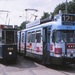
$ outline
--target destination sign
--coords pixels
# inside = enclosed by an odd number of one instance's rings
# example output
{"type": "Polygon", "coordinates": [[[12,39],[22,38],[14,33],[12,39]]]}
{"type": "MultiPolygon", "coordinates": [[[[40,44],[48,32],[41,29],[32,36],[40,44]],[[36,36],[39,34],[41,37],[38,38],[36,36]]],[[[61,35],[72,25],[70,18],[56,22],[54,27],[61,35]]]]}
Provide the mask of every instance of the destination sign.
{"type": "Polygon", "coordinates": [[[74,22],[74,15],[62,15],[62,21],[73,22],[74,22]]]}

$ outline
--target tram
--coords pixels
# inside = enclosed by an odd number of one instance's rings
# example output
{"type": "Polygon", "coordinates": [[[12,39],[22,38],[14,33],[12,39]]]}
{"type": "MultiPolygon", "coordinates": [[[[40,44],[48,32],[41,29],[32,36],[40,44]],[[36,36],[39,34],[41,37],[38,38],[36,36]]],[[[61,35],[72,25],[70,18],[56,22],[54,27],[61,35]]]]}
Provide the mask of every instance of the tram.
{"type": "Polygon", "coordinates": [[[14,25],[14,29],[12,25],[0,25],[0,59],[5,60],[13,59],[16,60],[17,58],[17,25],[14,25]]]}
{"type": "Polygon", "coordinates": [[[48,19],[50,18],[43,20],[37,20],[33,22],[29,23],[26,25],[26,29],[24,29],[20,31],[17,32],[18,36],[18,52],[24,55],[24,56],[28,56],[33,58],[38,59],[42,61],[46,64],[56,64],[60,65],[68,62],[69,63],[75,63],[75,14],[71,14],[61,13],[59,14],[54,16],[54,19],[48,19]]]}

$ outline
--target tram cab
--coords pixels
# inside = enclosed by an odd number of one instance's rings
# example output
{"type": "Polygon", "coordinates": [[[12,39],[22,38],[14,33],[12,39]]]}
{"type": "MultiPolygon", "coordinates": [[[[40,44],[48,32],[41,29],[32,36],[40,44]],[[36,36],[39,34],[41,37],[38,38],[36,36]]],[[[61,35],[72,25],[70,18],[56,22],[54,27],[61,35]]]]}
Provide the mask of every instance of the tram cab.
{"type": "Polygon", "coordinates": [[[51,48],[50,51],[50,55],[52,59],[51,58],[52,63],[59,64],[66,63],[67,62],[71,63],[75,63],[75,14],[61,14],[57,16],[54,16],[58,18],[54,20],[58,20],[56,21],[60,22],[55,25],[53,25],[52,30],[52,39],[50,47],[51,48]],[[53,61],[57,60],[56,61],[56,62],[53,61]]]}
{"type": "Polygon", "coordinates": [[[14,25],[14,29],[12,25],[0,25],[0,59],[17,59],[17,27],[18,26],[14,25]]]}

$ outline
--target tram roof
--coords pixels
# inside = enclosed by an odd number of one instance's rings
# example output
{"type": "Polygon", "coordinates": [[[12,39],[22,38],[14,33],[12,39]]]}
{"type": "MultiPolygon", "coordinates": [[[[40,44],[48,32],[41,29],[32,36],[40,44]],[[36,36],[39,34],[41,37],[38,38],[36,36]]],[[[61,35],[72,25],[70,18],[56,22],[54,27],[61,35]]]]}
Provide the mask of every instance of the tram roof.
{"type": "MultiPolygon", "coordinates": [[[[25,27],[27,28],[22,30],[22,31],[26,31],[30,29],[43,27],[52,26],[52,30],[56,29],[60,29],[60,30],[64,29],[65,31],[65,29],[70,30],[75,30],[75,14],[69,14],[64,13],[56,15],[55,15],[53,20],[49,19],[49,18],[44,20],[44,22],[47,20],[51,20],[45,23],[41,23],[41,20],[39,19],[31,23],[29,23],[25,26],[29,26],[27,27],[25,27]]],[[[43,22],[43,21],[42,20],[42,22],[43,22]]]]}

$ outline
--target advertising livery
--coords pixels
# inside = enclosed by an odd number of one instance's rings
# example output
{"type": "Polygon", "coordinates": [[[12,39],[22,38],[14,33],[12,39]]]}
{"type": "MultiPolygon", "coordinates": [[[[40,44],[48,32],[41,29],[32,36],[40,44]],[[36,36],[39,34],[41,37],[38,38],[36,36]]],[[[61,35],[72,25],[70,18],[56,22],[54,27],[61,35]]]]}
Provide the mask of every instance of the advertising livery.
{"type": "Polygon", "coordinates": [[[32,57],[38,59],[42,61],[46,64],[51,64],[49,63],[56,64],[62,64],[67,62],[71,63],[75,63],[75,14],[66,14],[60,13],[62,14],[55,15],[53,19],[48,19],[50,18],[43,20],[38,20],[34,22],[30,23],[26,25],[26,29],[19,31],[18,32],[18,36],[20,35],[18,42],[19,42],[18,52],[24,54],[24,56],[27,56],[32,57]],[[20,40],[25,39],[22,41],[20,40]]]}

